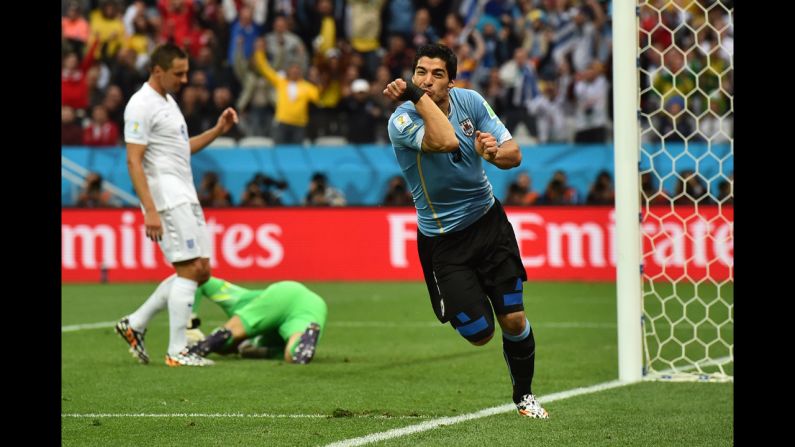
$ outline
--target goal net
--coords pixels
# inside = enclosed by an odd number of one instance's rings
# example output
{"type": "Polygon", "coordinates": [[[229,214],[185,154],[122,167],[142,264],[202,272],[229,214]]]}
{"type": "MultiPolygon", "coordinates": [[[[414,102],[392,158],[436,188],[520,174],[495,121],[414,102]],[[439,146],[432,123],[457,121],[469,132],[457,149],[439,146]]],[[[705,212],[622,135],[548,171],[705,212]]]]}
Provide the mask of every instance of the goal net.
{"type": "Polygon", "coordinates": [[[733,380],[733,66],[733,0],[638,0],[640,115],[640,156],[642,267],[642,317],[644,377],[649,379],[723,381],[733,380]]]}

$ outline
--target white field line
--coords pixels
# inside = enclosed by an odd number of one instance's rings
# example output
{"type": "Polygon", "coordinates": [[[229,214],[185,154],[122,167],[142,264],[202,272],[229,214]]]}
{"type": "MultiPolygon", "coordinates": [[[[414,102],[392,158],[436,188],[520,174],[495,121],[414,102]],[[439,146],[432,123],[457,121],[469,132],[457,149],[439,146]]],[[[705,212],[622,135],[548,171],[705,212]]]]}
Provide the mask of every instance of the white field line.
{"type": "MultiPolygon", "coordinates": [[[[447,417],[435,419],[401,428],[371,434],[356,438],[348,439],[328,444],[324,447],[354,447],[404,436],[434,429],[441,426],[450,425],[466,421],[508,412],[516,411],[516,404],[510,403],[504,405],[493,407],[470,413],[453,417],[447,417]]],[[[577,388],[552,394],[538,398],[539,402],[546,403],[582,395],[595,393],[632,384],[637,382],[624,382],[616,380],[586,387],[577,388]]],[[[661,374],[670,373],[674,370],[665,370],[661,374]]],[[[727,358],[714,360],[719,362],[727,358]]],[[[694,369],[694,367],[682,369],[694,369]]]]}
{"type": "MultiPolygon", "coordinates": [[[[284,414],[262,413],[257,414],[235,413],[65,413],[60,417],[69,418],[172,418],[176,417],[199,418],[292,418],[298,419],[303,418],[333,418],[334,416],[326,414],[284,414]]],[[[428,418],[432,416],[400,416],[378,415],[353,415],[354,418],[389,419],[419,419],[428,418]]]]}
{"type": "MultiPolygon", "coordinates": [[[[475,412],[453,417],[443,417],[396,429],[375,433],[360,437],[343,440],[326,445],[325,447],[348,447],[359,446],[371,443],[405,436],[434,429],[440,427],[508,412],[516,412],[516,404],[510,403],[504,405],[488,408],[475,412]]],[[[545,403],[569,398],[581,395],[594,393],[631,384],[632,382],[611,381],[591,386],[578,388],[548,395],[539,398],[540,402],[545,403]]]]}

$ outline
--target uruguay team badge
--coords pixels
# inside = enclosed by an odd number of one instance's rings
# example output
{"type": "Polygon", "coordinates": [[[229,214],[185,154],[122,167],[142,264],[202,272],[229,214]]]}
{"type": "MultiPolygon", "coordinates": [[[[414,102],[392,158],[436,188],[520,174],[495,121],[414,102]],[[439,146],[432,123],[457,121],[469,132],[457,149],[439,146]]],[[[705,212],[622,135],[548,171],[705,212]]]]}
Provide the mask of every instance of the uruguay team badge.
{"type": "Polygon", "coordinates": [[[466,118],[466,119],[462,121],[459,123],[462,130],[467,137],[471,137],[474,133],[474,127],[472,123],[470,118],[466,118]]]}

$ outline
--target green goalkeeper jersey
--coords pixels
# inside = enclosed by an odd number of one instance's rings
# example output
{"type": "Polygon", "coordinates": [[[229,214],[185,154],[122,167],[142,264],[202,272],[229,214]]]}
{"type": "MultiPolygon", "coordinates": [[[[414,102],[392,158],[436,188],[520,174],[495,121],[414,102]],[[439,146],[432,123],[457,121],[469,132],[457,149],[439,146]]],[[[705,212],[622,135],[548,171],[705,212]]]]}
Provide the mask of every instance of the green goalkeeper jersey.
{"type": "Polygon", "coordinates": [[[212,277],[201,286],[197,288],[193,308],[194,312],[198,313],[199,306],[203,297],[206,297],[220,306],[228,317],[230,318],[238,311],[244,307],[255,298],[263,293],[263,290],[251,290],[241,287],[220,279],[212,277]]]}
{"type": "Polygon", "coordinates": [[[249,337],[275,331],[285,340],[292,334],[304,331],[310,323],[316,323],[323,329],[327,315],[327,306],[322,298],[302,284],[294,281],[280,281],[272,284],[263,290],[250,290],[217,278],[210,278],[205,284],[197,288],[193,309],[197,313],[202,298],[207,298],[219,305],[229,318],[239,316],[249,337]]]}

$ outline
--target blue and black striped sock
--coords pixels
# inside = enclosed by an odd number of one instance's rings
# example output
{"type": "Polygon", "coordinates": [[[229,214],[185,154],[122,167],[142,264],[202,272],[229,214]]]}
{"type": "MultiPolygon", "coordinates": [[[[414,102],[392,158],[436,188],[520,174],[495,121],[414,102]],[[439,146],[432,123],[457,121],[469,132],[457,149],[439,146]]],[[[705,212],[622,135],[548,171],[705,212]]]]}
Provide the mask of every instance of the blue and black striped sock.
{"type": "Polygon", "coordinates": [[[506,362],[508,364],[513,386],[513,400],[517,404],[525,394],[532,394],[531,386],[534,373],[535,343],[532,328],[526,318],[524,331],[520,334],[515,336],[503,332],[503,351],[506,362]]]}

